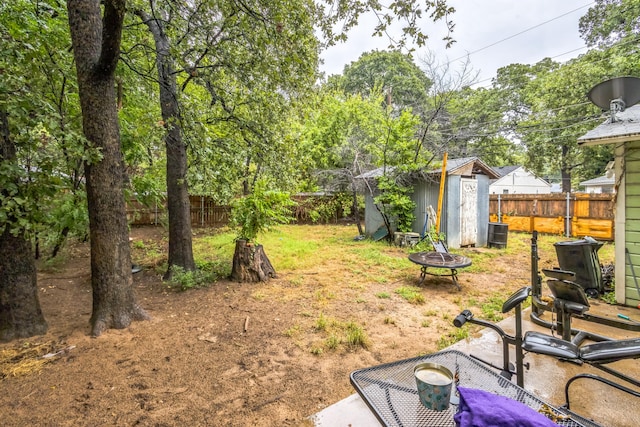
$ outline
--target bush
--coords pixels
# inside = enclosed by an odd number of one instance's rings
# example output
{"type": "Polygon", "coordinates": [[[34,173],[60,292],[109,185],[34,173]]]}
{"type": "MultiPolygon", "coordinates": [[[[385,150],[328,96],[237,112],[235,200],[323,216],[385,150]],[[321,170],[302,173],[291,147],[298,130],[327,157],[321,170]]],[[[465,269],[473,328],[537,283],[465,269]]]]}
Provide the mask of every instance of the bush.
{"type": "Polygon", "coordinates": [[[235,200],[232,204],[231,219],[231,225],[238,229],[237,240],[255,241],[258,234],[270,230],[275,224],[285,224],[291,221],[291,212],[289,208],[296,204],[290,198],[288,193],[274,190],[266,190],[266,181],[258,181],[253,189],[253,193],[240,199],[235,200]]]}

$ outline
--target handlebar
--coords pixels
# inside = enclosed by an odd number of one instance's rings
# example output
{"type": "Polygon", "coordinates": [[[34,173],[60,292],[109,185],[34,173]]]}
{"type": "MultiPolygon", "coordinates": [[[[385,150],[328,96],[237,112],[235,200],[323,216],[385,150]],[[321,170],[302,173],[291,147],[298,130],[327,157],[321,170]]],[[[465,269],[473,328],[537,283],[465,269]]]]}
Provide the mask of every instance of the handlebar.
{"type": "Polygon", "coordinates": [[[465,309],[457,316],[456,317],[453,322],[454,326],[455,326],[459,328],[463,325],[469,320],[473,319],[473,315],[469,310],[465,309]]]}
{"type": "MultiPolygon", "coordinates": [[[[530,291],[530,287],[523,287],[510,296],[505,302],[502,307],[502,312],[505,313],[510,311],[515,308],[516,314],[516,332],[514,336],[507,334],[498,324],[480,319],[476,319],[471,311],[466,309],[454,318],[453,325],[458,328],[462,327],[467,322],[494,330],[502,338],[503,350],[503,360],[502,375],[510,379],[514,372],[517,376],[517,384],[522,387],[524,382],[523,369],[527,366],[523,363],[522,334],[521,314],[522,310],[521,303],[528,298],[530,291]],[[514,368],[510,361],[510,345],[515,346],[516,354],[516,365],[514,368]]],[[[489,366],[495,366],[486,361],[489,366]]]]}

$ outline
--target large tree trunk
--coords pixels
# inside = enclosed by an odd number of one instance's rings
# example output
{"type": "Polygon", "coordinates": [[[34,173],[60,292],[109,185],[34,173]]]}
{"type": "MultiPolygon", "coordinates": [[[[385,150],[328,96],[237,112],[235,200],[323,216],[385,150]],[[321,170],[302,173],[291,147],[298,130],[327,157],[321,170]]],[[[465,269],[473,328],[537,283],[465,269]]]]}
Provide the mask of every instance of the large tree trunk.
{"type": "Polygon", "coordinates": [[[38,296],[37,279],[35,264],[30,242],[23,236],[15,236],[10,233],[9,226],[5,226],[4,231],[0,237],[0,341],[4,342],[19,338],[24,338],[44,334],[47,330],[47,325],[40,307],[38,296]]]}
{"type": "MultiPolygon", "coordinates": [[[[0,230],[0,341],[9,341],[16,338],[24,338],[46,333],[47,325],[41,310],[38,297],[37,278],[34,258],[30,242],[22,232],[17,235],[12,235],[8,224],[1,224],[0,230]]],[[[0,163],[14,161],[16,152],[14,144],[10,137],[7,114],[5,110],[0,110],[0,163]]]]}
{"type": "Polygon", "coordinates": [[[253,282],[268,281],[271,277],[276,278],[276,273],[265,252],[262,245],[256,245],[249,243],[245,240],[237,240],[234,254],[231,279],[240,282],[253,282]]]}
{"type": "Polygon", "coordinates": [[[166,167],[168,214],[169,226],[169,244],[168,269],[164,277],[165,280],[170,279],[174,265],[188,271],[196,270],[192,247],[190,202],[188,191],[187,176],[187,149],[182,137],[181,119],[178,98],[177,82],[170,50],[170,41],[161,22],[143,11],[136,12],[148,27],[154,38],[156,50],[156,61],[159,79],[161,111],[166,131],[165,141],[167,162],[166,167]]]}
{"type": "Polygon", "coordinates": [[[69,0],[67,6],[77,72],[82,113],[84,134],[92,146],[100,149],[102,160],[85,163],[86,182],[90,231],[91,259],[91,279],[93,295],[93,309],[90,321],[92,336],[97,336],[109,328],[125,328],[134,320],[148,319],[148,315],[137,304],[134,298],[129,237],[124,194],[124,163],[120,145],[120,139],[116,100],[114,74],[118,59],[125,6],[125,0],[69,0]],[[104,16],[101,18],[101,2],[104,8],[104,16]]]}

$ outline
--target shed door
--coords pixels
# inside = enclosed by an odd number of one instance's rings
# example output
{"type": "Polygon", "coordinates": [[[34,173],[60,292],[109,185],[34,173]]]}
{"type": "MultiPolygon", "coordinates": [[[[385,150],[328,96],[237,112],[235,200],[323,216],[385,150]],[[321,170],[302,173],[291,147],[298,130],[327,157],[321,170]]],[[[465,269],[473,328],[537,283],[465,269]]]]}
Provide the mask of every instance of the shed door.
{"type": "Polygon", "coordinates": [[[477,225],[478,187],[477,180],[473,179],[469,179],[461,178],[461,195],[460,200],[461,204],[460,215],[460,246],[467,246],[476,244],[478,229],[477,225]]]}

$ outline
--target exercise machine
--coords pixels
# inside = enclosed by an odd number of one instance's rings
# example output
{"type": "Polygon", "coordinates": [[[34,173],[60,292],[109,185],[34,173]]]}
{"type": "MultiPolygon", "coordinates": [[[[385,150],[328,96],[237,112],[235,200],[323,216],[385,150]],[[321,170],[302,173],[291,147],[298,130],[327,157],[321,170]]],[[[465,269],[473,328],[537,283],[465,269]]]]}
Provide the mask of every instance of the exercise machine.
{"type": "MultiPolygon", "coordinates": [[[[575,329],[571,329],[571,321],[573,317],[583,320],[635,332],[640,332],[640,322],[628,321],[595,315],[588,312],[590,305],[585,292],[579,292],[580,285],[574,283],[575,273],[563,270],[555,269],[542,270],[544,274],[552,279],[547,282],[547,286],[555,280],[565,283],[572,282],[575,286],[565,286],[559,283],[556,290],[562,295],[554,295],[553,302],[545,301],[542,295],[542,288],[543,278],[540,273],[538,266],[539,259],[537,242],[538,232],[533,230],[531,242],[531,312],[530,317],[533,322],[546,328],[557,331],[566,341],[571,341],[570,336],[575,335],[582,339],[589,338],[595,341],[605,341],[610,339],[598,335],[575,329]],[[556,313],[558,318],[556,323],[541,318],[546,311],[556,313]]],[[[554,289],[550,289],[553,294],[554,289]]]]}
{"type": "MultiPolygon", "coordinates": [[[[500,335],[503,343],[503,367],[497,367],[476,357],[480,361],[495,368],[501,369],[501,375],[509,379],[515,374],[518,386],[524,387],[524,369],[529,369],[529,364],[524,362],[524,351],[551,356],[557,359],[580,365],[588,364],[640,388],[640,381],[613,369],[605,365],[619,360],[640,358],[640,338],[621,340],[614,340],[592,334],[584,333],[577,335],[577,339],[566,340],[560,337],[532,331],[528,331],[523,336],[522,321],[522,303],[530,296],[531,287],[523,287],[510,296],[502,307],[502,312],[507,313],[515,308],[515,335],[509,335],[496,324],[480,319],[476,319],[471,311],[465,309],[454,320],[454,325],[459,328],[467,322],[492,329],[500,335]],[[515,351],[515,366],[510,363],[510,348],[513,344],[515,351]],[[586,339],[595,339],[600,339],[593,344],[581,345],[586,339]]],[[[555,278],[551,288],[556,290],[556,303],[564,306],[570,323],[570,313],[582,311],[581,303],[574,301],[582,298],[582,303],[588,302],[583,290],[580,286],[567,280],[571,275],[567,272],[556,273],[561,279],[555,278]],[[569,297],[573,299],[562,300],[561,297],[569,297]]],[[[565,386],[565,405],[569,410],[569,386],[578,379],[589,379],[598,381],[639,398],[640,393],[630,388],[598,375],[586,374],[579,374],[569,379],[565,386]]],[[[563,330],[562,337],[571,337],[571,327],[567,331],[563,330]]]]}

